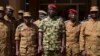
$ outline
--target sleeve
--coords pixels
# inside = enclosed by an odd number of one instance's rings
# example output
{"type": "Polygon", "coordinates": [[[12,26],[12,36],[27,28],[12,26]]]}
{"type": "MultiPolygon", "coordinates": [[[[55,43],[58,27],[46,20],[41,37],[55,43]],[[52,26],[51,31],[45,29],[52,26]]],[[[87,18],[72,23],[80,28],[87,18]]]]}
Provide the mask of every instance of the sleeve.
{"type": "Polygon", "coordinates": [[[65,33],[65,24],[63,20],[61,18],[60,23],[60,27],[61,27],[60,31],[61,33],[65,33]]]}
{"type": "Polygon", "coordinates": [[[83,24],[81,24],[80,36],[79,40],[80,50],[84,50],[85,41],[84,37],[84,33],[85,25],[83,24]]]}
{"type": "Polygon", "coordinates": [[[18,26],[15,33],[15,40],[20,40],[20,36],[21,32],[20,34],[20,28],[18,26]]]}
{"type": "Polygon", "coordinates": [[[43,31],[43,25],[44,21],[43,20],[39,22],[41,23],[38,25],[39,27],[38,31],[41,32],[43,31]]]}

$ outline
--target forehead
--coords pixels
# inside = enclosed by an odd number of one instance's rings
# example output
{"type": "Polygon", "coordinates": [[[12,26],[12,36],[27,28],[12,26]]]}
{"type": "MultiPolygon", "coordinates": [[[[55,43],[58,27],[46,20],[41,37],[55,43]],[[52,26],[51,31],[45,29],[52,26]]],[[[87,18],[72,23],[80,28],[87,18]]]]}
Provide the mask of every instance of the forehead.
{"type": "Polygon", "coordinates": [[[76,15],[74,13],[70,13],[69,15],[76,15]]]}
{"type": "Polygon", "coordinates": [[[23,15],[23,13],[18,13],[18,15],[23,15]]]}
{"type": "Polygon", "coordinates": [[[47,14],[41,13],[38,14],[41,15],[45,15],[47,14]]]}
{"type": "Polygon", "coordinates": [[[30,16],[24,16],[24,18],[30,18],[30,16]]]}
{"type": "Polygon", "coordinates": [[[48,10],[56,11],[56,9],[48,8],[48,10]]]}

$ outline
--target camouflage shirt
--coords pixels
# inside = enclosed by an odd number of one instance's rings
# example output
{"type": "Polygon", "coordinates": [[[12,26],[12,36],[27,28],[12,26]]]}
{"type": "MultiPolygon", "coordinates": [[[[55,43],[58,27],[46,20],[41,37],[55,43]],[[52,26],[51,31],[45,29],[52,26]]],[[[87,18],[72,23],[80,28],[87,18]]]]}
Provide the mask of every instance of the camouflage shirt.
{"type": "Polygon", "coordinates": [[[33,24],[29,27],[24,23],[23,23],[17,27],[15,36],[15,40],[20,40],[20,48],[24,48],[35,47],[37,46],[37,36],[36,38],[37,32],[37,26],[36,28],[33,24]]]}
{"type": "Polygon", "coordinates": [[[65,21],[66,33],[66,46],[76,43],[79,43],[79,38],[81,25],[80,22],[77,22],[73,23],[69,20],[67,21],[65,21]]]}
{"type": "Polygon", "coordinates": [[[85,49],[87,52],[90,52],[94,54],[99,56],[100,54],[100,21],[99,20],[95,21],[90,19],[89,20],[83,23],[81,28],[80,39],[80,49],[83,50],[85,49]],[[90,50],[92,51],[89,51],[90,50]]]}
{"type": "Polygon", "coordinates": [[[39,31],[43,31],[43,48],[46,50],[59,50],[61,46],[61,38],[63,37],[60,37],[62,32],[64,32],[64,26],[62,18],[56,17],[52,19],[49,17],[48,17],[44,19],[40,22],[39,29],[40,27],[39,31]]]}
{"type": "Polygon", "coordinates": [[[9,22],[8,24],[8,22],[4,20],[0,20],[0,56],[11,56],[11,37],[12,39],[11,32],[11,27],[10,29],[11,26],[9,22]]]}

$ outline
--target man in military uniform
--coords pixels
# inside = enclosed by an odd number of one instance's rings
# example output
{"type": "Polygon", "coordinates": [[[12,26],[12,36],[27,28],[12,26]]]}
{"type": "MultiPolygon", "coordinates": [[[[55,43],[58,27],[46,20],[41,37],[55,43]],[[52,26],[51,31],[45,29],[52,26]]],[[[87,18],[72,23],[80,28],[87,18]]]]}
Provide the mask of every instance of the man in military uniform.
{"type": "Polygon", "coordinates": [[[16,21],[15,17],[13,17],[14,8],[10,6],[6,6],[6,15],[4,17],[5,20],[13,24],[14,24],[15,27],[17,27],[16,21]]]}
{"type": "Polygon", "coordinates": [[[12,45],[10,44],[12,43],[11,40],[12,39],[11,32],[11,28],[9,27],[11,27],[9,23],[8,22],[4,20],[4,14],[5,16],[4,9],[1,5],[0,7],[0,56],[12,56],[11,53],[12,49],[11,48],[12,45]]]}
{"type": "Polygon", "coordinates": [[[68,14],[69,20],[67,21],[65,21],[66,33],[66,56],[79,56],[79,42],[80,28],[80,24],[77,18],[76,19],[77,13],[78,12],[74,9],[69,9],[69,16],[68,14]]]}
{"type": "Polygon", "coordinates": [[[49,4],[48,7],[48,14],[49,14],[47,18],[43,19],[40,23],[39,28],[39,45],[38,52],[44,51],[43,52],[42,56],[61,56],[61,52],[63,52],[65,46],[64,45],[64,34],[63,33],[65,32],[64,28],[63,19],[58,16],[57,15],[57,6],[54,4],[49,4]]]}
{"type": "Polygon", "coordinates": [[[82,55],[93,56],[100,56],[100,22],[99,15],[98,11],[99,11],[97,6],[92,6],[90,12],[91,17],[85,22],[82,24],[80,35],[80,49],[82,53],[82,55]]]}
{"type": "Polygon", "coordinates": [[[36,36],[38,32],[37,33],[38,30],[36,26],[32,23],[30,22],[31,18],[31,16],[29,12],[24,12],[23,16],[24,20],[24,22],[19,25],[16,30],[15,38],[16,42],[16,55],[19,56],[19,55],[22,56],[36,56],[37,52],[35,51],[37,51],[38,37],[36,36]]]}
{"type": "Polygon", "coordinates": [[[34,22],[34,25],[35,23],[38,27],[39,25],[41,20],[42,20],[47,17],[47,12],[43,10],[39,10],[39,19],[34,22]]]}
{"type": "Polygon", "coordinates": [[[6,6],[6,12],[5,10],[6,16],[5,14],[4,19],[10,23],[12,28],[12,33],[11,33],[13,37],[12,40],[12,45],[13,51],[13,55],[15,55],[15,39],[14,41],[15,37],[15,30],[17,26],[16,21],[16,20],[13,16],[14,8],[10,6],[6,6]]]}
{"type": "Polygon", "coordinates": [[[24,11],[23,10],[19,10],[18,13],[18,15],[17,26],[21,24],[22,22],[23,24],[23,15],[24,11]]]}

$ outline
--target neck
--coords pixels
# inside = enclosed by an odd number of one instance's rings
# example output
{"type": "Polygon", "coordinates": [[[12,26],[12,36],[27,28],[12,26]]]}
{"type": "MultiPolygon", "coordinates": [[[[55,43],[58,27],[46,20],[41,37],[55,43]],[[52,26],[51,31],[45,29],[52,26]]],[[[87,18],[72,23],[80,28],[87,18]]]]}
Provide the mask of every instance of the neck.
{"type": "Polygon", "coordinates": [[[31,25],[31,23],[27,24],[26,24],[29,28],[31,25]]]}
{"type": "Polygon", "coordinates": [[[96,19],[90,18],[92,19],[89,20],[94,21],[98,20],[96,19]]]}
{"type": "Polygon", "coordinates": [[[75,23],[77,21],[75,20],[69,20],[73,23],[75,23]]]}
{"type": "Polygon", "coordinates": [[[4,20],[4,18],[0,18],[0,20],[4,20]]]}
{"type": "Polygon", "coordinates": [[[8,16],[8,18],[11,18],[13,16],[8,16]]]}

